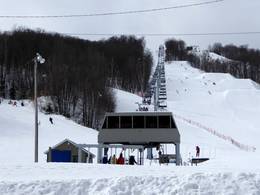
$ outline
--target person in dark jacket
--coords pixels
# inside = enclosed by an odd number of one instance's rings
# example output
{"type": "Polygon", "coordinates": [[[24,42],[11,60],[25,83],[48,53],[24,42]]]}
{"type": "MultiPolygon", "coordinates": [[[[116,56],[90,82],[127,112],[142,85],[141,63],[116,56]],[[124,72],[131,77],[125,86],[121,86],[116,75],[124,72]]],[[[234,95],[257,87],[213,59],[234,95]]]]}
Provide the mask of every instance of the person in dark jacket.
{"type": "Polygon", "coordinates": [[[199,146],[196,146],[196,157],[199,157],[200,155],[200,150],[199,146]]]}
{"type": "Polygon", "coordinates": [[[135,159],[135,155],[134,157],[133,155],[129,157],[129,165],[131,165],[138,164],[135,159]]]}
{"type": "Polygon", "coordinates": [[[103,164],[107,164],[108,163],[108,159],[107,155],[104,155],[102,162],[103,160],[103,164]]]}
{"type": "Polygon", "coordinates": [[[52,125],[53,123],[53,118],[51,117],[49,117],[49,120],[52,125]]]}

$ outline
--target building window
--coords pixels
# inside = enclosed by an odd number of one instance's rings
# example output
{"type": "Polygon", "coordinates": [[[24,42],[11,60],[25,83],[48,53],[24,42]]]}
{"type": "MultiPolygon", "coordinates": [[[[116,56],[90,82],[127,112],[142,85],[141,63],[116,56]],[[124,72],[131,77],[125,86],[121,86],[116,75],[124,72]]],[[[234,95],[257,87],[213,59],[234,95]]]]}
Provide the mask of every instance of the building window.
{"type": "Polygon", "coordinates": [[[147,116],[146,119],[146,128],[157,128],[157,116],[147,116]]]}
{"type": "Polygon", "coordinates": [[[159,116],[159,128],[170,128],[170,116],[159,116]]]}
{"type": "Polygon", "coordinates": [[[172,117],[171,118],[171,128],[177,128],[175,123],[172,117]]]}
{"type": "Polygon", "coordinates": [[[132,116],[121,116],[120,120],[121,128],[132,128],[132,116]]]}
{"type": "Polygon", "coordinates": [[[108,128],[111,129],[119,128],[119,116],[108,116],[108,128]]]}
{"type": "Polygon", "coordinates": [[[133,116],[133,128],[144,128],[144,116],[133,116]]]}
{"type": "Polygon", "coordinates": [[[102,129],[106,129],[107,127],[107,117],[106,117],[103,124],[102,129]]]}

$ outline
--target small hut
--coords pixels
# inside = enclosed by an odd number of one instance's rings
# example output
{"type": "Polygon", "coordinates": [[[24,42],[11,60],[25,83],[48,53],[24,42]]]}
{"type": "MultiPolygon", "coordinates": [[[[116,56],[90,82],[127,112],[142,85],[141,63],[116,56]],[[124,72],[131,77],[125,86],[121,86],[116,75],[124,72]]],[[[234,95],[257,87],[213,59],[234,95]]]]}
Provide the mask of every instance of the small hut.
{"type": "Polygon", "coordinates": [[[95,158],[95,155],[84,148],[79,146],[81,145],[76,143],[68,139],[66,139],[52,147],[48,147],[50,148],[44,153],[47,155],[47,162],[69,162],[88,163],[93,163],[93,158],[95,158]]]}

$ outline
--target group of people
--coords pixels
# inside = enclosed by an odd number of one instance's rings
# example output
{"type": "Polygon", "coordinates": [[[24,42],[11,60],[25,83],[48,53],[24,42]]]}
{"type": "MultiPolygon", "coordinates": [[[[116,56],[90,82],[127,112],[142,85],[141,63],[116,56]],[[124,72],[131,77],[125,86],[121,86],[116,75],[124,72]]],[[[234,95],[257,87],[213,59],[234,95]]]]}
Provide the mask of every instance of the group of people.
{"type": "MultiPolygon", "coordinates": [[[[15,101],[9,100],[8,103],[10,105],[17,106],[17,102],[15,101]]],[[[52,117],[49,117],[49,122],[52,124],[54,124],[53,119],[52,117]]],[[[23,100],[21,103],[22,108],[23,107],[25,106],[23,100]]],[[[1,97],[0,100],[0,105],[2,101],[1,102],[1,97]]]]}
{"type": "Polygon", "coordinates": [[[142,107],[140,106],[138,110],[136,111],[148,111],[148,107],[144,107],[146,106],[142,107]]]}
{"type": "MultiPolygon", "coordinates": [[[[122,165],[126,164],[125,159],[126,158],[124,158],[122,153],[121,152],[118,159],[115,154],[108,159],[108,156],[106,155],[104,155],[102,162],[104,164],[117,164],[122,165]]],[[[131,165],[138,164],[135,159],[135,156],[131,155],[129,158],[128,164],[131,165]]]]}
{"type": "MultiPolygon", "coordinates": [[[[17,102],[15,101],[9,100],[8,104],[10,105],[17,106],[17,102]]],[[[22,108],[24,105],[23,100],[21,103],[22,108]]]]}
{"type": "Polygon", "coordinates": [[[147,104],[150,105],[151,103],[151,99],[149,98],[146,99],[145,97],[143,100],[143,104],[147,104]]]}

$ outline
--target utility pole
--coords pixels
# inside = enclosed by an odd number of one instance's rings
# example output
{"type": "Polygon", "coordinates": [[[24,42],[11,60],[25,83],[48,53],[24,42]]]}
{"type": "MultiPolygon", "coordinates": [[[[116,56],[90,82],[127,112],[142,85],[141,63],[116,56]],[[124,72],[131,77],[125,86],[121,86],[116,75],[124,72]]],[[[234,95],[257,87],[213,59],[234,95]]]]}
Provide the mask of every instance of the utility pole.
{"type": "Polygon", "coordinates": [[[35,145],[34,160],[36,164],[38,161],[38,110],[37,93],[37,71],[38,61],[41,65],[42,64],[45,62],[45,59],[37,53],[35,58],[33,59],[34,63],[34,97],[35,113],[35,145]]]}
{"type": "Polygon", "coordinates": [[[34,58],[34,97],[35,113],[35,154],[34,152],[35,156],[35,162],[38,162],[38,110],[37,93],[37,58],[38,57],[34,58]]]}

